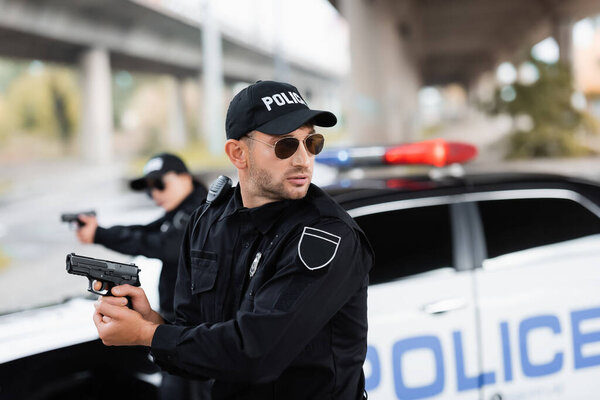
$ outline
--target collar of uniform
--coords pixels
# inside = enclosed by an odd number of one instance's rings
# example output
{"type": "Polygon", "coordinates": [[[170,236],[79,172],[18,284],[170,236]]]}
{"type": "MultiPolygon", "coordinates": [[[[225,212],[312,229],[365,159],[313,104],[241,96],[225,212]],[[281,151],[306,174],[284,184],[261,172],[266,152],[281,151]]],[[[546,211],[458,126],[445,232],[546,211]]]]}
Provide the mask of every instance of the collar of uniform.
{"type": "Polygon", "coordinates": [[[263,234],[266,234],[275,223],[284,210],[294,206],[291,203],[295,200],[281,200],[283,201],[271,202],[259,207],[248,210],[251,220],[256,229],[263,234]]]}
{"type": "Polygon", "coordinates": [[[241,196],[241,192],[239,182],[238,185],[234,187],[234,193],[230,198],[225,209],[222,214],[219,218],[219,221],[234,214],[238,211],[244,208],[241,196]]]}
{"type": "Polygon", "coordinates": [[[259,207],[250,209],[244,207],[241,195],[240,185],[238,184],[235,188],[234,193],[221,216],[219,220],[226,218],[240,211],[247,212],[253,225],[264,235],[273,225],[282,211],[289,207],[292,200],[285,200],[269,203],[259,207]]]}
{"type": "Polygon", "coordinates": [[[195,208],[202,202],[202,198],[205,192],[201,185],[194,185],[194,189],[179,205],[172,210],[164,214],[168,217],[168,216],[176,214],[179,211],[185,208],[189,205],[195,208]]]}

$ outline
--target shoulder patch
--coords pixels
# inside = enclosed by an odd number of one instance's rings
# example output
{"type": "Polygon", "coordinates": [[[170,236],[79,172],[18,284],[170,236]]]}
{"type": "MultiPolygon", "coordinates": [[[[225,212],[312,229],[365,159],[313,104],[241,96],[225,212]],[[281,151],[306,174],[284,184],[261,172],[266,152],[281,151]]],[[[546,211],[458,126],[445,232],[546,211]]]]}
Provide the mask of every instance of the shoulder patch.
{"type": "Polygon", "coordinates": [[[335,257],[341,238],[341,237],[319,229],[309,227],[305,227],[298,244],[298,255],[303,264],[310,270],[314,270],[322,268],[328,265],[335,257]]]}

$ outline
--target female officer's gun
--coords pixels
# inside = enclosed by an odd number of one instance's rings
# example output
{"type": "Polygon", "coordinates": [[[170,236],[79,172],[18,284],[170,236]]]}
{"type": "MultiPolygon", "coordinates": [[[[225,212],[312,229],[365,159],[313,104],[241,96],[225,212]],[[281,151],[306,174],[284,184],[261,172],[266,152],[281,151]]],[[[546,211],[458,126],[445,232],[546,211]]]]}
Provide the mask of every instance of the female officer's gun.
{"type": "Polygon", "coordinates": [[[79,227],[85,225],[78,217],[79,215],[96,216],[96,212],[93,210],[89,210],[91,211],[85,211],[77,213],[65,213],[61,214],[61,221],[63,222],[72,223],[76,222],[77,223],[79,227]]]}
{"type": "Polygon", "coordinates": [[[80,275],[87,277],[89,281],[88,291],[99,295],[108,296],[112,295],[110,290],[115,286],[125,284],[129,284],[135,286],[140,286],[139,275],[140,269],[134,264],[127,264],[81,256],[72,253],[67,255],[66,260],[66,269],[69,274],[80,275]],[[101,282],[102,286],[99,291],[95,291],[94,284],[96,281],[101,282]]]}

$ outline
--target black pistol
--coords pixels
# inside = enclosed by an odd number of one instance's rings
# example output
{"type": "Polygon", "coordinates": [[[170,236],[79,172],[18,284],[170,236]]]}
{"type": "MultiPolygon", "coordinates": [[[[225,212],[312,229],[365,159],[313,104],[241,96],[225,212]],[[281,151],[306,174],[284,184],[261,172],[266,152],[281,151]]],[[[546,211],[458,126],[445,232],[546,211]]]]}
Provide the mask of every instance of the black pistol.
{"type": "Polygon", "coordinates": [[[80,227],[84,225],[86,225],[77,217],[82,214],[90,216],[96,216],[96,212],[93,210],[88,210],[90,211],[85,211],[77,213],[65,213],[61,214],[61,221],[64,222],[70,223],[77,222],[78,226],[80,227]]]}
{"type": "Polygon", "coordinates": [[[134,264],[127,264],[111,261],[76,255],[75,253],[69,253],[66,258],[66,269],[69,274],[86,276],[89,282],[88,291],[99,295],[108,296],[112,296],[111,289],[115,286],[125,284],[129,284],[133,286],[140,286],[139,273],[140,269],[134,264]],[[94,282],[102,282],[102,287],[98,292],[94,288],[94,282]]]}

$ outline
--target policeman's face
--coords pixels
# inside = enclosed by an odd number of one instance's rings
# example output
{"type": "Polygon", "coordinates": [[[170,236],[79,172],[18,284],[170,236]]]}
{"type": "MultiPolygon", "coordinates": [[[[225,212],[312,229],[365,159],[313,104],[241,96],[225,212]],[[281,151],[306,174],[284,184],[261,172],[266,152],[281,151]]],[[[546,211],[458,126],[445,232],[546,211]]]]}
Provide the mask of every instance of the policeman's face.
{"type": "Polygon", "coordinates": [[[160,190],[155,187],[151,189],[151,196],[155,203],[166,211],[170,211],[176,208],[189,194],[193,188],[191,177],[187,174],[178,174],[174,172],[168,172],[162,176],[162,180],[164,189],[160,190]]]}
{"type": "Polygon", "coordinates": [[[302,141],[310,134],[314,134],[314,128],[310,126],[304,126],[286,135],[270,135],[255,131],[248,136],[258,141],[245,139],[249,149],[249,158],[248,169],[249,183],[253,194],[262,198],[266,202],[277,201],[285,199],[299,199],[305,196],[312,178],[314,162],[314,155],[308,152],[302,141]],[[279,140],[286,137],[296,137],[300,143],[295,153],[287,159],[281,159],[277,157],[273,148],[257,141],[264,142],[273,145],[279,140]]]}

